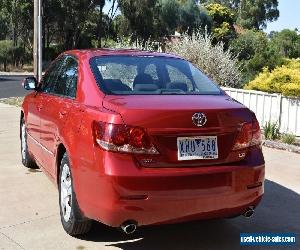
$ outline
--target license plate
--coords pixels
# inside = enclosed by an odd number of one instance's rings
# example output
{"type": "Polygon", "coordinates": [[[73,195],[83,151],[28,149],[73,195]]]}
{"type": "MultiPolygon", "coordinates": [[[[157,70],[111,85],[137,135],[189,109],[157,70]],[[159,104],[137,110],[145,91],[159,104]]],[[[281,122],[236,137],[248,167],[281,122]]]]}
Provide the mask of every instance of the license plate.
{"type": "Polygon", "coordinates": [[[198,137],[181,137],[177,138],[178,158],[178,160],[186,160],[207,159],[217,159],[218,157],[218,150],[217,137],[215,136],[202,136],[198,137]]]}

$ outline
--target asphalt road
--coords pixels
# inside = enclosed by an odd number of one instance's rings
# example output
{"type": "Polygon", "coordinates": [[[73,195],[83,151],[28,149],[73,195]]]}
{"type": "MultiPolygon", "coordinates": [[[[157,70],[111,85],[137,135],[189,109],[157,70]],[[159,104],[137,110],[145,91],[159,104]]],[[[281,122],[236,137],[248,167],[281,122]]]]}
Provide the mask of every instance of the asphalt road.
{"type": "Polygon", "coordinates": [[[113,249],[136,250],[168,250],[211,249],[221,250],[226,249],[230,250],[241,249],[300,249],[300,155],[288,152],[263,148],[266,161],[266,172],[265,195],[261,204],[256,210],[254,217],[249,219],[242,217],[231,219],[200,221],[175,225],[153,226],[141,228],[133,235],[127,236],[115,229],[109,228],[95,222],[91,232],[87,235],[76,238],[68,236],[62,229],[59,216],[58,195],[56,188],[40,170],[28,170],[21,165],[20,152],[20,145],[18,137],[19,129],[19,119],[20,109],[0,103],[0,249],[27,249],[31,250],[50,249],[113,249]],[[239,242],[239,236],[241,232],[249,233],[258,232],[292,232],[297,234],[297,245],[292,247],[260,247],[256,248],[240,247],[239,242]]]}
{"type": "Polygon", "coordinates": [[[0,75],[0,98],[16,97],[20,97],[25,96],[28,92],[25,90],[23,88],[21,84],[22,80],[27,76],[6,76],[0,75]]]}

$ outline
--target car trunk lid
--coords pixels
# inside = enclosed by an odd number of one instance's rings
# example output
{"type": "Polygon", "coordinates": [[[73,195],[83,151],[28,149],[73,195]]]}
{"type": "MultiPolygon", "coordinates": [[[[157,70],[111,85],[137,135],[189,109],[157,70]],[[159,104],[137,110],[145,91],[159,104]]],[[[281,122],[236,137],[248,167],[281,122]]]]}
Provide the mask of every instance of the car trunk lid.
{"type": "Polygon", "coordinates": [[[242,105],[226,95],[211,96],[205,95],[129,95],[123,96],[106,96],[103,102],[103,106],[107,109],[117,112],[121,115],[123,120],[126,125],[137,126],[143,127],[147,132],[160,154],[156,156],[144,155],[136,155],[136,159],[144,166],[151,167],[177,167],[219,164],[241,160],[240,152],[232,154],[232,150],[235,139],[243,123],[247,122],[251,122],[252,116],[249,110],[242,105]],[[216,136],[218,147],[218,159],[179,160],[178,158],[177,137],[197,137],[199,136],[216,136]],[[201,127],[196,126],[192,120],[193,115],[200,112],[206,115],[207,121],[205,125],[201,127]]]}

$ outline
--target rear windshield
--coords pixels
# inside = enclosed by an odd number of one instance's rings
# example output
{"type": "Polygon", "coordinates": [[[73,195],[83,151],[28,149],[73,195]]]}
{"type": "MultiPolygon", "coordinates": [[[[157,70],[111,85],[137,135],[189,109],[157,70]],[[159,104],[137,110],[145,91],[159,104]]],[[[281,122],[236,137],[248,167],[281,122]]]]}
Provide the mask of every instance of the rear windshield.
{"type": "Polygon", "coordinates": [[[101,89],[105,94],[122,95],[144,95],[148,94],[153,95],[185,95],[189,94],[194,95],[220,95],[222,92],[218,86],[214,83],[204,74],[192,64],[184,60],[180,59],[154,56],[102,56],[92,58],[90,63],[98,84],[101,89]]]}

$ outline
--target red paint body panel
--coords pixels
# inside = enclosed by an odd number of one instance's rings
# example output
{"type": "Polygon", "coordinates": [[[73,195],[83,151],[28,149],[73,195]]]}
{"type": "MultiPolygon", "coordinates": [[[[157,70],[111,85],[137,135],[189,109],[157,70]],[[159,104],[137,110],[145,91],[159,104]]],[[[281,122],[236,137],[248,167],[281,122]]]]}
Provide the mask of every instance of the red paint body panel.
{"type": "Polygon", "coordinates": [[[143,55],[177,57],[165,54],[125,50],[87,50],[85,51],[70,51],[65,53],[75,56],[79,62],[77,92],[76,99],[71,99],[38,92],[30,94],[25,98],[22,108],[27,126],[29,151],[44,171],[56,182],[59,164],[57,160],[58,148],[62,143],[67,150],[71,163],[74,186],[79,206],[84,216],[117,227],[127,220],[137,221],[139,225],[160,224],[199,219],[226,217],[242,214],[248,206],[257,206],[263,194],[264,172],[264,161],[261,148],[257,147],[239,151],[231,151],[241,124],[251,121],[253,115],[249,110],[226,95],[212,96],[106,96],[98,87],[88,62],[93,56],[114,55],[143,55]],[[95,144],[92,129],[93,121],[144,127],[160,154],[156,155],[138,155],[105,151],[95,144]],[[177,161],[176,137],[197,136],[198,135],[217,135],[220,154],[219,160],[177,161]],[[207,126],[200,128],[195,127],[191,121],[192,114],[199,111],[206,112],[208,120],[207,126]],[[251,189],[247,187],[257,183],[263,184],[251,189]],[[240,158],[241,153],[246,155],[240,158]]]}

